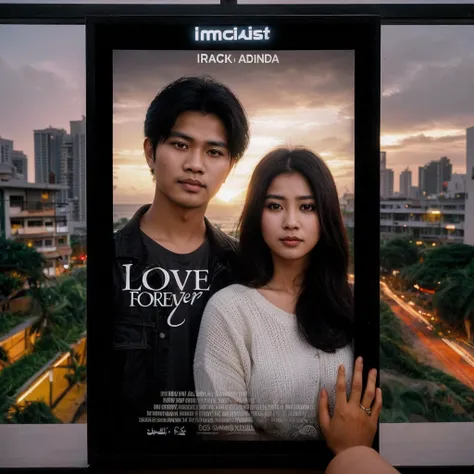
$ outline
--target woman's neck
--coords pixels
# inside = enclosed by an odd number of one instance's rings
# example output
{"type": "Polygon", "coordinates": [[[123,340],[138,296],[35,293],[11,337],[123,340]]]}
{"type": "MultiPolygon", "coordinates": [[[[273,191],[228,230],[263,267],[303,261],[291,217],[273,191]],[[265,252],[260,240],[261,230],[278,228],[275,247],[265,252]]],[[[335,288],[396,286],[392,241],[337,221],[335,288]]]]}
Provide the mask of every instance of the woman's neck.
{"type": "Polygon", "coordinates": [[[306,258],[295,260],[281,259],[274,256],[273,261],[274,272],[272,277],[265,287],[271,290],[297,295],[300,293],[303,280],[303,275],[307,260],[306,258]]]}

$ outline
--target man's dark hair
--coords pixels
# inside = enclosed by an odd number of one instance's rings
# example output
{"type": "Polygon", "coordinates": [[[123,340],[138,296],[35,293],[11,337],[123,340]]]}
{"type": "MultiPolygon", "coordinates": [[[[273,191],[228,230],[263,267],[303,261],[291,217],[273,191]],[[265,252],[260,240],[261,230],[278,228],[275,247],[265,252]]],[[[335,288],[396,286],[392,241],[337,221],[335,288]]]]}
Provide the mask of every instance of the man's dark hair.
{"type": "Polygon", "coordinates": [[[298,173],[306,179],[314,197],[320,229],[319,240],[311,252],[303,278],[302,288],[296,304],[296,317],[301,334],[309,344],[326,352],[332,352],[350,343],[353,337],[353,298],[348,279],[349,246],[340,208],[336,187],[332,174],[322,159],[306,148],[298,147],[293,149],[278,148],[270,152],[258,163],[251,177],[242,214],[239,221],[240,241],[240,254],[242,269],[241,279],[243,284],[257,289],[269,282],[274,272],[273,263],[270,249],[263,239],[261,223],[267,191],[275,177],[288,173],[298,173]]]}
{"type": "Polygon", "coordinates": [[[226,130],[229,150],[233,163],[237,162],[243,155],[248,145],[249,139],[249,124],[243,106],[237,98],[228,87],[209,76],[186,76],[180,78],[168,85],[158,93],[149,106],[144,123],[144,135],[150,139],[154,152],[158,144],[167,139],[179,115],[188,111],[193,111],[216,115],[222,122],[226,130]]]}

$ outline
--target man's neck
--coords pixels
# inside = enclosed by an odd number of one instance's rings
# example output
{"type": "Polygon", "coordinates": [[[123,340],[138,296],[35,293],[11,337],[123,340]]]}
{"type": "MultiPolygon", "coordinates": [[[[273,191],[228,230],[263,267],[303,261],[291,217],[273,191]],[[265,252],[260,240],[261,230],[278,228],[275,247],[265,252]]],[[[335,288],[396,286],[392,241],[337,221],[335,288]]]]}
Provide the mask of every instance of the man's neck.
{"type": "Polygon", "coordinates": [[[142,218],[140,222],[140,227],[143,232],[164,247],[176,253],[189,253],[201,246],[205,238],[206,229],[204,218],[206,207],[191,209],[186,209],[179,206],[160,195],[155,195],[154,201],[142,218]]]}

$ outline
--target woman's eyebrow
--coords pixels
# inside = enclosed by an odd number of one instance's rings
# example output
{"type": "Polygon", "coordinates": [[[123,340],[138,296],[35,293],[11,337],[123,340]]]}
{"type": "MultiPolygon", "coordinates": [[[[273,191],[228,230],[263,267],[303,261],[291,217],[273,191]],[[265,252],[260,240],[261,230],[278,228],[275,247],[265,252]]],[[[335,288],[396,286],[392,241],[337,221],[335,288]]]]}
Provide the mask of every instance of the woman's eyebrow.
{"type": "MultiPolygon", "coordinates": [[[[287,198],[283,196],[279,195],[271,194],[269,194],[265,196],[265,199],[271,199],[282,200],[286,200],[287,198]]],[[[314,200],[314,197],[311,195],[305,195],[303,196],[299,196],[295,198],[298,200],[306,200],[310,199],[314,200]]]]}

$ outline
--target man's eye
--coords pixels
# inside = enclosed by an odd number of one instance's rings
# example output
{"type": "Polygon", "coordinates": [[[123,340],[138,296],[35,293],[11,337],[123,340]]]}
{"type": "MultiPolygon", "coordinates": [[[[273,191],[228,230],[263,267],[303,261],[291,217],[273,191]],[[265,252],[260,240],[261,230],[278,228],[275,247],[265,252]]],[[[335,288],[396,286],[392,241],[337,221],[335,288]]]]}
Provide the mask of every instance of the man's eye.
{"type": "Polygon", "coordinates": [[[214,149],[208,151],[209,154],[214,157],[223,156],[223,153],[221,151],[214,149]]]}
{"type": "Polygon", "coordinates": [[[183,142],[174,141],[170,144],[177,148],[183,150],[183,149],[187,149],[187,144],[183,142]]]}

